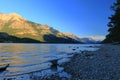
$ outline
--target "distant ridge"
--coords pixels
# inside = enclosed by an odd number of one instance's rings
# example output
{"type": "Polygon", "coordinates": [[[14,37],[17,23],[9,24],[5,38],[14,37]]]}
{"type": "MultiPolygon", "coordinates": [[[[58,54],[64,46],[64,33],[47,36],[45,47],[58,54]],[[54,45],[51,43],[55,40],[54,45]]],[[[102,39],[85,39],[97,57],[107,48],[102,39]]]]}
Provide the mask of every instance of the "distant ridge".
{"type": "Polygon", "coordinates": [[[102,42],[99,40],[94,40],[93,38],[87,37],[81,38],[69,32],[65,32],[64,34],[69,37],[73,39],[83,43],[86,44],[97,44],[102,42]]]}
{"type": "MultiPolygon", "coordinates": [[[[3,33],[9,34],[7,35],[7,39],[8,39],[7,42],[18,42],[19,43],[20,41],[18,40],[16,41],[10,38],[14,38],[9,36],[13,36],[21,39],[24,38],[25,40],[25,38],[34,40],[38,42],[49,43],[82,43],[79,41],[75,40],[75,39],[65,35],[65,34],[47,25],[44,25],[40,24],[27,20],[20,15],[16,13],[7,14],[1,13],[0,14],[0,34],[1,34],[2,34],[2,37],[1,36],[1,35],[0,36],[0,38],[4,38],[5,37],[6,37],[5,35],[3,36],[3,33]]],[[[7,41],[4,41],[6,39],[2,39],[3,41],[0,41],[1,42],[6,42],[7,41]]],[[[23,40],[22,42],[24,42],[23,40]]]]}

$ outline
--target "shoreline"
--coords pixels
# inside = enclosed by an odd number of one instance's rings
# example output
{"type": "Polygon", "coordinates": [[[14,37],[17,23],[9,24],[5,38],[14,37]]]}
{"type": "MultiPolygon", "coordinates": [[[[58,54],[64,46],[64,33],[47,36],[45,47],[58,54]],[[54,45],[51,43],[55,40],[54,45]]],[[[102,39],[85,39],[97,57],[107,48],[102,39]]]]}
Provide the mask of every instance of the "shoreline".
{"type": "Polygon", "coordinates": [[[100,79],[107,80],[119,80],[120,78],[120,52],[119,48],[120,50],[120,45],[102,44],[104,45],[101,45],[100,49],[96,51],[85,51],[80,54],[76,54],[71,58],[69,62],[67,62],[62,65],[64,68],[65,72],[66,72],[72,75],[72,78],[69,80],[94,80],[92,79],[97,80],[102,80],[100,79]]]}
{"type": "MultiPolygon", "coordinates": [[[[16,76],[16,78],[12,77],[4,78],[3,79],[19,80],[19,79],[23,80],[26,76],[30,76],[26,78],[29,78],[35,80],[119,80],[120,78],[120,58],[119,60],[120,56],[120,45],[112,45],[108,44],[104,44],[96,48],[100,48],[96,51],[81,51],[81,53],[79,52],[75,54],[71,57],[70,56],[70,60],[64,63],[60,64],[57,65],[57,66],[53,67],[53,71],[54,70],[56,71],[58,68],[58,66],[61,67],[63,68],[63,70],[54,74],[50,75],[51,76],[46,76],[42,75],[44,71],[42,72],[37,71],[39,72],[37,72],[24,75],[16,76]],[[62,73],[62,77],[61,75],[62,73]]],[[[88,46],[91,47],[97,47],[95,46],[88,46]]],[[[50,70],[52,70],[51,68],[50,70]]]]}

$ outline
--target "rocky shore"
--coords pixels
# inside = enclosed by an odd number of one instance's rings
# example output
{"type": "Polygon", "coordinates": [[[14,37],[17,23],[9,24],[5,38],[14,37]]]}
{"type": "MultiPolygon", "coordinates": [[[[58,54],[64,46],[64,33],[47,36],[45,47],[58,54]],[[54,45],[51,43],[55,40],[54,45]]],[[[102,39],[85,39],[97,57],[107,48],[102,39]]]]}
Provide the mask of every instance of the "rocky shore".
{"type": "Polygon", "coordinates": [[[82,52],[81,54],[77,54],[72,57],[70,61],[64,64],[63,65],[64,69],[65,67],[65,71],[72,75],[72,78],[69,80],[120,80],[120,45],[115,45],[105,44],[107,45],[102,45],[99,50],[93,52],[87,51],[82,52]]]}
{"type": "MultiPolygon", "coordinates": [[[[26,78],[26,77],[27,76],[23,75],[25,78],[25,79],[30,80],[120,80],[120,45],[105,44],[107,45],[101,45],[99,49],[100,50],[94,51],[82,51],[81,53],[77,54],[76,54],[72,57],[71,58],[69,62],[64,63],[58,66],[63,67],[64,70],[60,72],[54,74],[50,76],[45,76],[41,77],[40,75],[36,75],[36,74],[40,74],[39,72],[27,74],[25,75],[30,76],[26,78]],[[63,73],[64,72],[68,74],[62,74],[63,73]],[[63,75],[62,76],[62,77],[59,75],[61,74],[63,75]],[[66,75],[68,76],[69,75],[70,77],[66,77],[66,75]]],[[[24,80],[22,76],[22,75],[19,76],[14,79],[15,78],[7,78],[1,80],[24,80]]],[[[91,45],[90,47],[92,47],[91,45]]]]}

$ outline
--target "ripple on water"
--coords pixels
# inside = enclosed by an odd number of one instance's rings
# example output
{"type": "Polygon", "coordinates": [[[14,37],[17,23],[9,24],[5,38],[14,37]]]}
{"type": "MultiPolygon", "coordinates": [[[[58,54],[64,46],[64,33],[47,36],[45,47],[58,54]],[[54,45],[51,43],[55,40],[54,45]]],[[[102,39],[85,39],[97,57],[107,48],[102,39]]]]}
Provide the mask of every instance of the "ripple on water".
{"type": "MultiPolygon", "coordinates": [[[[30,80],[31,76],[29,75],[32,75],[32,78],[38,77],[38,78],[47,76],[51,74],[58,73],[59,71],[60,75],[58,76],[67,76],[65,72],[64,73],[64,68],[63,68],[59,66],[58,65],[56,69],[51,67],[51,63],[49,62],[50,60],[59,59],[58,64],[62,64],[64,62],[69,61],[69,57],[71,57],[73,56],[75,52],[79,52],[81,50],[89,50],[93,51],[97,49],[98,48],[91,47],[93,48],[87,47],[91,45],[87,45],[75,44],[0,44],[0,64],[10,64],[10,65],[7,69],[7,71],[2,72],[0,75],[0,77],[1,79],[6,77],[7,78],[16,78],[14,77],[17,76],[17,78],[16,80],[30,80]],[[71,49],[76,48],[76,50],[74,51],[71,49]],[[21,76],[18,76],[16,75],[20,75],[21,76]],[[80,48],[77,48],[78,47],[80,48]]],[[[100,46],[99,44],[98,46],[100,46]]]]}

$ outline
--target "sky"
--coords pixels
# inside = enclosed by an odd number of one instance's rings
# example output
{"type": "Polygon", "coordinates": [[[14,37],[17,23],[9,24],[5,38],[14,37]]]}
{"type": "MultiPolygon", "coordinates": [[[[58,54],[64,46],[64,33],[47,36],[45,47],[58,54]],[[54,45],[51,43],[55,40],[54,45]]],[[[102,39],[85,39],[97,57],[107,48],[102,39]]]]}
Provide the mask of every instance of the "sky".
{"type": "Polygon", "coordinates": [[[0,12],[8,14],[13,12],[17,13],[21,15],[28,20],[38,23],[42,24],[46,24],[62,32],[70,32],[78,36],[83,37],[88,37],[90,36],[102,39],[103,38],[104,38],[106,34],[108,34],[107,30],[108,30],[107,24],[109,21],[108,17],[113,13],[111,9],[110,11],[110,6],[112,5],[115,0],[3,0],[1,1],[0,2],[0,12]]]}

